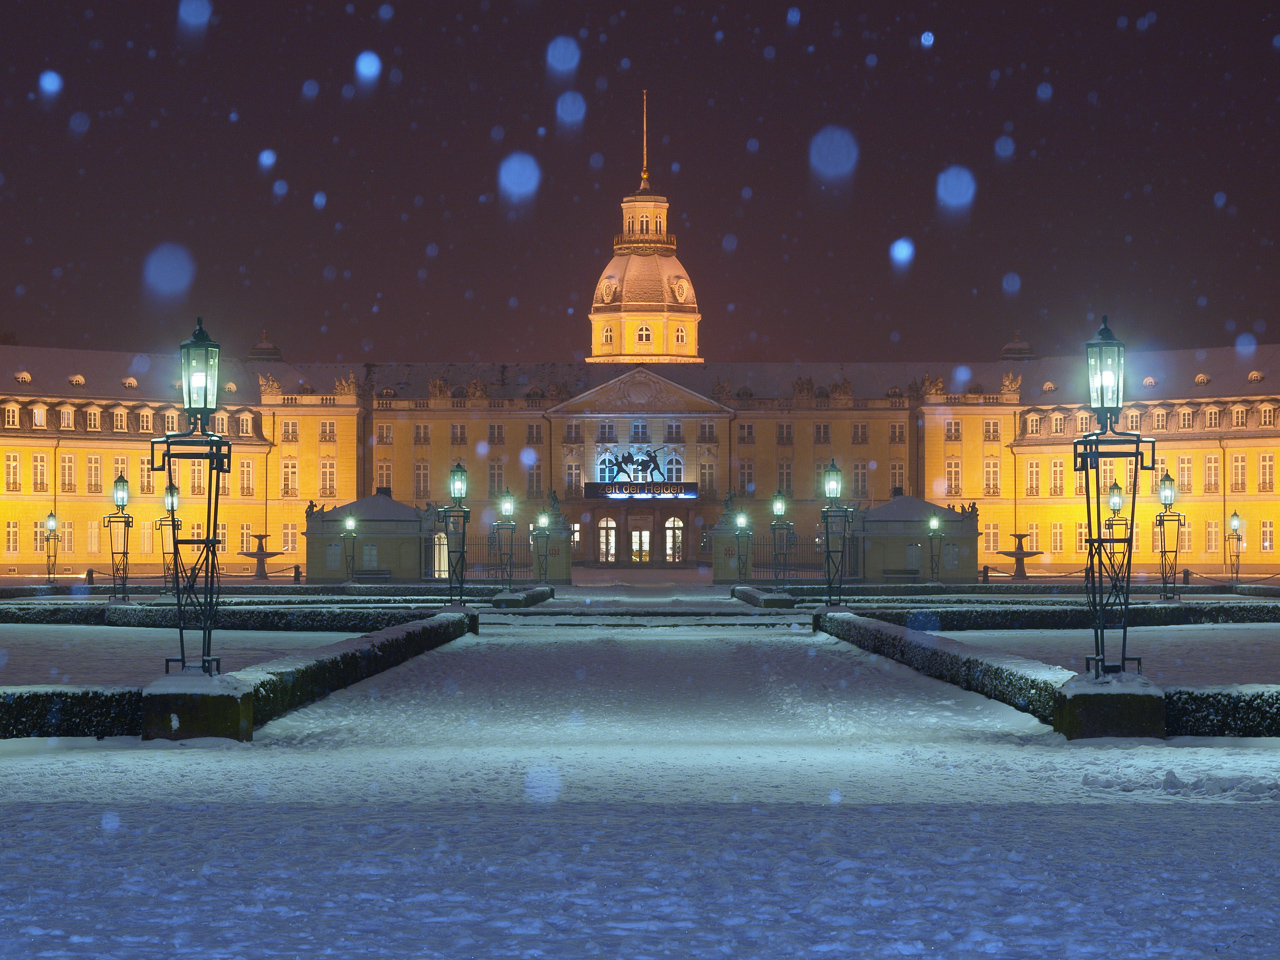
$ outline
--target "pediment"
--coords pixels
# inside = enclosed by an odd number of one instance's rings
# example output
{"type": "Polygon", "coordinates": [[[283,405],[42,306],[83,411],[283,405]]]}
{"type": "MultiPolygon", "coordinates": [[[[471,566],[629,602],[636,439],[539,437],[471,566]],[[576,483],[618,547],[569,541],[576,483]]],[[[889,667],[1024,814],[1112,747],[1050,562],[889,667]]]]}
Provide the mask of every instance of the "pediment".
{"type": "Polygon", "coordinates": [[[671,381],[641,366],[552,408],[547,412],[559,415],[580,415],[628,413],[702,415],[724,415],[730,413],[730,409],[698,393],[671,381]]]}

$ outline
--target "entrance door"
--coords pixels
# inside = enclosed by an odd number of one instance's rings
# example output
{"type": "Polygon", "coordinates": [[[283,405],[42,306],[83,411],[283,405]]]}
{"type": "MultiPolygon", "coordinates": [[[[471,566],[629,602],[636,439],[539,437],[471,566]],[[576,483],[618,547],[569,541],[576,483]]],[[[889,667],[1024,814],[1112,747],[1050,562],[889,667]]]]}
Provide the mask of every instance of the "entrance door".
{"type": "Polygon", "coordinates": [[[631,549],[630,562],[634,564],[650,564],[651,554],[652,518],[632,518],[629,524],[631,543],[631,549]]]}
{"type": "Polygon", "coordinates": [[[665,561],[670,564],[677,564],[682,562],[684,558],[684,546],[683,542],[684,530],[683,520],[674,517],[667,520],[664,525],[664,551],[665,561]]]}

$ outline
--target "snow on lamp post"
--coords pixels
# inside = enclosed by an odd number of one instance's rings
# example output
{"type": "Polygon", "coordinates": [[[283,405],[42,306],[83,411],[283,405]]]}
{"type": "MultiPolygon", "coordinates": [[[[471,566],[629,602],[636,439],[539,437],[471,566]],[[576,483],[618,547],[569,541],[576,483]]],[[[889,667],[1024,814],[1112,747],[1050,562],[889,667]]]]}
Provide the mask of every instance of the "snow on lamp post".
{"type": "Polygon", "coordinates": [[[466,562],[466,537],[470,508],[462,504],[468,489],[467,470],[460,461],[450,470],[448,485],[449,493],[454,505],[437,508],[436,518],[438,523],[444,526],[448,561],[448,578],[450,603],[455,602],[455,587],[457,603],[462,603],[465,586],[466,562]]]}
{"type": "Polygon", "coordinates": [[[841,601],[850,515],[850,508],[839,503],[842,490],[842,475],[833,458],[823,472],[823,490],[828,503],[821,510],[824,535],[824,564],[826,579],[828,605],[836,605],[841,601]]]}
{"type": "Polygon", "coordinates": [[[133,517],[124,511],[129,499],[129,484],[122,472],[113,483],[113,501],[116,511],[103,517],[103,526],[108,529],[112,562],[113,600],[128,601],[128,550],[129,532],[133,524],[133,517]]]}
{"type": "Polygon", "coordinates": [[[212,631],[219,603],[218,520],[221,476],[230,472],[231,443],[209,429],[219,402],[219,365],[220,347],[204,329],[201,317],[191,337],[179,345],[179,359],[183,405],[189,428],[182,432],[171,432],[152,440],[152,471],[163,471],[171,481],[175,462],[185,460],[203,462],[207,478],[204,524],[191,526],[201,535],[185,538],[178,537],[178,524],[170,523],[173,546],[173,576],[178,615],[179,656],[165,659],[166,674],[174,663],[184,672],[220,673],[220,658],[212,656],[212,631]],[[201,633],[201,650],[198,664],[186,653],[186,631],[197,630],[201,633]],[[181,548],[191,548],[194,555],[189,567],[183,563],[181,548]]]}
{"type": "Polygon", "coordinates": [[[512,588],[514,557],[514,538],[516,526],[514,519],[515,499],[508,487],[499,499],[499,511],[501,519],[494,521],[493,526],[500,563],[500,577],[508,591],[512,588]]]}
{"type": "Polygon", "coordinates": [[[1093,623],[1094,653],[1086,658],[1086,667],[1096,676],[1124,672],[1130,662],[1141,672],[1141,658],[1127,655],[1127,634],[1138,470],[1154,469],[1154,441],[1137,433],[1116,430],[1124,401],[1124,344],[1115,337],[1104,316],[1096,337],[1086,344],[1086,368],[1090,408],[1098,419],[1099,430],[1087,433],[1073,443],[1073,469],[1083,475],[1086,505],[1088,560],[1085,571],[1085,587],[1093,623]],[[1128,496],[1115,480],[1106,491],[1101,487],[1105,463],[1120,476],[1119,463],[1131,478],[1128,496]],[[1119,657],[1106,650],[1107,631],[1120,633],[1119,657]]]}
{"type": "Polygon", "coordinates": [[[787,506],[787,496],[780,488],[772,500],[772,511],[774,518],[771,524],[773,555],[773,574],[775,591],[780,591],[784,588],[783,577],[786,571],[790,544],[793,534],[793,523],[785,518],[787,506]]]}

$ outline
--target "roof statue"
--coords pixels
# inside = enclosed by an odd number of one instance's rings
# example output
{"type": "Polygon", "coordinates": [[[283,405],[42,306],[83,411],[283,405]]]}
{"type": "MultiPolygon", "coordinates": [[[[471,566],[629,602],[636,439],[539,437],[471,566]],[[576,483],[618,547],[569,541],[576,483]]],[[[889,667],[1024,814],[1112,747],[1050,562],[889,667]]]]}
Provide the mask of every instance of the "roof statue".
{"type": "Polygon", "coordinates": [[[846,399],[851,398],[853,393],[852,385],[848,378],[841,374],[841,377],[830,386],[830,397],[846,399]]]}
{"type": "Polygon", "coordinates": [[[792,386],[794,398],[809,398],[813,396],[814,392],[814,383],[812,377],[801,377],[794,380],[792,386]]]}
{"type": "Polygon", "coordinates": [[[429,382],[429,393],[431,399],[446,399],[450,397],[451,392],[451,388],[448,382],[442,377],[433,377],[429,382]]]}
{"type": "Polygon", "coordinates": [[[572,395],[570,390],[566,381],[561,380],[551,382],[548,388],[548,395],[553,401],[562,402],[569,399],[572,395]]]}
{"type": "Polygon", "coordinates": [[[353,371],[349,371],[346,377],[336,378],[334,384],[334,391],[337,396],[352,396],[356,395],[357,391],[356,379],[353,371]]]}
{"type": "Polygon", "coordinates": [[[477,377],[470,382],[467,387],[467,397],[473,399],[483,399],[487,397],[487,390],[484,382],[477,377]]]}
{"type": "Polygon", "coordinates": [[[1006,371],[1003,375],[1002,382],[1002,392],[1011,393],[1015,393],[1020,391],[1022,380],[1022,375],[1006,371]]]}
{"type": "Polygon", "coordinates": [[[726,405],[732,398],[732,391],[729,383],[717,377],[714,382],[712,389],[712,398],[718,402],[726,405]]]}
{"type": "Polygon", "coordinates": [[[259,374],[260,392],[264,395],[282,395],[282,389],[281,385],[271,373],[264,374],[259,374]]]}

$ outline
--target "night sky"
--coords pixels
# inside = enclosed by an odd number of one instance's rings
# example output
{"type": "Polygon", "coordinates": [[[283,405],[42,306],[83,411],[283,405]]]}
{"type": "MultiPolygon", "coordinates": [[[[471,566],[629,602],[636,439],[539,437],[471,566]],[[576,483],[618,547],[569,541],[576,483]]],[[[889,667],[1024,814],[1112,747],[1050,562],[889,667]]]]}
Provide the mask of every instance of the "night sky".
{"type": "Polygon", "coordinates": [[[707,360],[992,360],[1019,329],[1040,354],[1079,351],[1103,312],[1130,347],[1217,346],[1280,341],[1277,241],[1280,237],[1280,18],[1271,4],[800,3],[699,5],[514,2],[275,3],[221,0],[107,3],[6,2],[0,105],[0,326],[23,344],[170,352],[202,314],[212,335],[240,356],[266,331],[291,361],[576,360],[587,350],[589,300],[621,225],[618,201],[640,184],[642,89],[649,89],[649,169],[654,190],[671,201],[671,227],[702,311],[701,353],[707,360]],[[540,176],[533,196],[511,198],[500,186],[499,167],[515,153],[534,158],[540,176]],[[909,237],[914,258],[895,266],[890,247],[909,237]]]}

